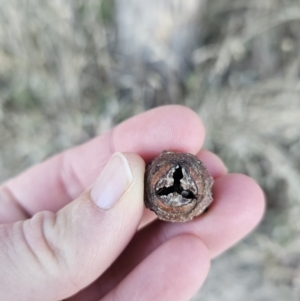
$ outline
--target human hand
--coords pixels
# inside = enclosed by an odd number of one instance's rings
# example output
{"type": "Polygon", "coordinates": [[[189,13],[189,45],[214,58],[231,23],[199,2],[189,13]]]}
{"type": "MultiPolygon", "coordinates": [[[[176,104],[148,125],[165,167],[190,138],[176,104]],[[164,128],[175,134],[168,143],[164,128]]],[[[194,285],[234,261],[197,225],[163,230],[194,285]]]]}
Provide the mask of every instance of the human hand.
{"type": "Polygon", "coordinates": [[[54,301],[68,298],[73,301],[124,300],[136,301],[159,300],[190,300],[207,276],[210,260],[230,247],[253,229],[261,219],[264,209],[264,196],[258,185],[249,177],[239,174],[227,175],[225,166],[216,155],[201,149],[204,138],[204,128],[198,116],[189,109],[179,106],[164,106],[129,119],[109,132],[86,143],[58,155],[6,182],[0,188],[0,300],[16,301],[54,301]],[[203,161],[214,178],[213,193],[214,201],[210,207],[209,212],[187,223],[171,223],[155,220],[155,215],[143,206],[143,182],[145,163],[165,150],[182,151],[195,154],[203,161]]]}

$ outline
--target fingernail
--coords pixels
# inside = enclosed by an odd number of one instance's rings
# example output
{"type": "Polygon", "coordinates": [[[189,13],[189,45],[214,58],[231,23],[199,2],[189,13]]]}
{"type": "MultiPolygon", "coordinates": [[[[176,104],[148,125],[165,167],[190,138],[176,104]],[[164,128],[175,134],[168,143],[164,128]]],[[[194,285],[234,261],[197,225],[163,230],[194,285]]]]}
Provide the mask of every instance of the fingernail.
{"type": "Polygon", "coordinates": [[[118,153],[113,154],[96,181],[92,189],[90,194],[91,198],[98,207],[105,210],[112,208],[118,201],[122,196],[129,186],[133,179],[132,173],[127,160],[125,156],[121,153],[117,152],[118,153]]]}

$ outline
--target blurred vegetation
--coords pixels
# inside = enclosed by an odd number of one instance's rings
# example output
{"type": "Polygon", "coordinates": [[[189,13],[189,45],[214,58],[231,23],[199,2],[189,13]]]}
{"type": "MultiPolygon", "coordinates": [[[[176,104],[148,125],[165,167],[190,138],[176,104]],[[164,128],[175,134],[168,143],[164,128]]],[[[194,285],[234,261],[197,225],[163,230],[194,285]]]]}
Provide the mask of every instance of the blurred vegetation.
{"type": "Polygon", "coordinates": [[[300,300],[300,172],[300,90],[300,5],[298,0],[209,0],[201,24],[203,28],[197,49],[193,52],[189,69],[177,84],[181,92],[180,97],[172,99],[160,97],[158,101],[143,96],[144,85],[153,89],[153,95],[159,95],[162,84],[148,84],[162,80],[152,73],[139,85],[132,84],[120,87],[119,80],[122,76],[122,58],[116,50],[117,33],[114,22],[114,2],[106,0],[72,1],[55,0],[46,2],[11,0],[2,2],[0,10],[0,181],[9,177],[61,150],[85,141],[129,117],[157,105],[168,103],[182,103],[196,110],[203,119],[207,128],[206,147],[220,155],[231,171],[245,173],[255,178],[264,189],[267,197],[268,209],[262,226],[246,240],[214,262],[212,271],[206,284],[196,300],[214,301],[219,300],[225,301],[300,300]]]}

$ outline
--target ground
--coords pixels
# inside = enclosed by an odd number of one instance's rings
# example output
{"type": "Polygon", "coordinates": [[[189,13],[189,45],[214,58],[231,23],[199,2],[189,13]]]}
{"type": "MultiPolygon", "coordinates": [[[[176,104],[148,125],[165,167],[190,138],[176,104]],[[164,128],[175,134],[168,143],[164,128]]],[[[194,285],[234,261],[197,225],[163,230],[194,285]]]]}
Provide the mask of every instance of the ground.
{"type": "MultiPolygon", "coordinates": [[[[47,2],[13,0],[2,3],[0,11],[0,182],[59,151],[78,144],[104,131],[128,117],[160,104],[169,103],[181,103],[194,109],[203,119],[207,129],[206,147],[215,152],[222,158],[232,172],[242,172],[254,177],[265,190],[268,205],[264,221],[249,237],[226,253],[213,261],[211,272],[203,288],[193,300],[218,301],[300,300],[300,218],[300,133],[299,129],[300,111],[300,3],[295,0],[212,0],[207,3],[201,25],[203,29],[196,50],[192,52],[189,70],[176,82],[181,97],[147,97],[133,84],[124,87],[116,78],[123,77],[115,71],[120,69],[120,60],[114,51],[115,32],[113,16],[114,6],[108,1],[73,1],[55,0],[47,2]]],[[[159,79],[151,73],[147,79],[154,91],[153,95],[159,95],[159,79]]]]}

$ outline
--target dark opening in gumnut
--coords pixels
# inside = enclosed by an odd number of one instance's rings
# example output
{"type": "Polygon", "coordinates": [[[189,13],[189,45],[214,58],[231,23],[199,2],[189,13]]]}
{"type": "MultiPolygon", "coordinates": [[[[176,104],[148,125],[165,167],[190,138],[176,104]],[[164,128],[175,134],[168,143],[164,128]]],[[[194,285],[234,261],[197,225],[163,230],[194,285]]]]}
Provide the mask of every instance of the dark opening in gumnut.
{"type": "Polygon", "coordinates": [[[162,195],[167,195],[171,193],[178,192],[176,193],[183,195],[181,196],[187,199],[191,199],[195,198],[195,195],[191,191],[183,189],[183,188],[181,185],[180,181],[183,177],[182,169],[178,164],[178,168],[177,166],[173,175],[174,182],[173,186],[169,187],[164,187],[158,190],[157,195],[164,196],[162,195]]]}

